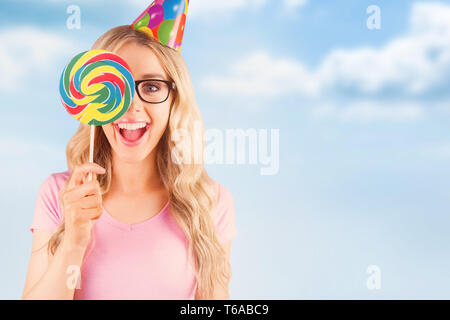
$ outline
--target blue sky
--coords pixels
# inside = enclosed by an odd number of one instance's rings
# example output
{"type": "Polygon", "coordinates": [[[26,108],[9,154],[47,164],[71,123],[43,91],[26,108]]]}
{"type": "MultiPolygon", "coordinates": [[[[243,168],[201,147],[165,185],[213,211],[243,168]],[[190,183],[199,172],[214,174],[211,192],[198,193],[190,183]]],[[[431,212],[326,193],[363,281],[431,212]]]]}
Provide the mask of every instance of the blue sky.
{"type": "MultiPolygon", "coordinates": [[[[238,235],[232,247],[233,279],[231,285],[231,298],[312,299],[450,298],[448,211],[450,191],[450,102],[448,86],[450,82],[450,1],[344,1],[192,0],[182,50],[191,72],[199,105],[207,128],[232,129],[279,130],[279,172],[274,175],[260,175],[260,165],[208,165],[211,175],[230,190],[235,200],[238,235]],[[378,265],[381,271],[381,289],[369,290],[366,286],[368,265],[378,265]],[[381,11],[381,30],[368,30],[366,8],[377,4],[381,11]]],[[[23,286],[31,245],[30,225],[38,186],[50,173],[66,170],[64,147],[78,125],[59,104],[58,79],[66,62],[76,53],[87,50],[100,35],[112,27],[131,23],[149,3],[145,1],[46,1],[5,0],[0,3],[0,107],[4,117],[0,132],[2,178],[0,182],[0,207],[5,228],[1,235],[0,298],[19,298],[23,286]],[[66,29],[67,6],[77,4],[81,10],[81,30],[66,29]]]]}

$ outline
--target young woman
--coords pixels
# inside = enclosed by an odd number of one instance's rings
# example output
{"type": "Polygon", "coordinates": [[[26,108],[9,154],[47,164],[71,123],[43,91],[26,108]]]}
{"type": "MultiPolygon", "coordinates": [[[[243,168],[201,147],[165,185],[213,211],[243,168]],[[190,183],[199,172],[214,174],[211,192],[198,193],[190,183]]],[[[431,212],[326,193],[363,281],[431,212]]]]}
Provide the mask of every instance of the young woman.
{"type": "Polygon", "coordinates": [[[90,128],[82,123],[68,144],[66,152],[69,171],[50,175],[40,188],[31,229],[33,233],[33,245],[22,299],[229,299],[228,285],[231,278],[230,253],[231,241],[236,234],[233,199],[228,189],[209,177],[204,167],[202,158],[204,147],[202,119],[195,102],[194,93],[187,67],[179,52],[163,45],[129,26],[120,26],[109,31],[97,40],[92,48],[109,50],[121,56],[129,65],[136,81],[136,93],[128,112],[115,123],[96,128],[94,165],[88,163],[90,128]],[[202,136],[193,134],[200,123],[202,136]],[[90,183],[87,178],[90,172],[94,177],[90,183]]]}

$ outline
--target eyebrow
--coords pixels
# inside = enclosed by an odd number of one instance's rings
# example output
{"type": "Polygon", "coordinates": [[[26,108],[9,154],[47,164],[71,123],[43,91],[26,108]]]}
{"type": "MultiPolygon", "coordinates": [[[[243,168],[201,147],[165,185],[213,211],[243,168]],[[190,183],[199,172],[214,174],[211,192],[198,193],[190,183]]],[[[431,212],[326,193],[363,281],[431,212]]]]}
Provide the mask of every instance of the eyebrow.
{"type": "Polygon", "coordinates": [[[166,77],[165,78],[162,74],[156,73],[147,73],[149,74],[144,74],[142,77],[142,79],[158,79],[167,80],[166,77]]]}

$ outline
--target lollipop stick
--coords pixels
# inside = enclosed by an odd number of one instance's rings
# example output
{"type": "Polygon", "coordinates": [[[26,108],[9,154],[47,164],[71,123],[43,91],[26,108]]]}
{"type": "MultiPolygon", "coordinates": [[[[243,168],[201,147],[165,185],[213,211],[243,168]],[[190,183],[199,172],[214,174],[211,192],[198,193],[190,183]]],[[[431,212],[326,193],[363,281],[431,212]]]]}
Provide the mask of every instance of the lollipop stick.
{"type": "MultiPolygon", "coordinates": [[[[89,162],[92,163],[93,163],[94,154],[94,150],[95,132],[95,126],[91,125],[90,140],[90,145],[89,162]]],[[[92,172],[90,172],[88,177],[88,181],[92,181],[92,172]]]]}

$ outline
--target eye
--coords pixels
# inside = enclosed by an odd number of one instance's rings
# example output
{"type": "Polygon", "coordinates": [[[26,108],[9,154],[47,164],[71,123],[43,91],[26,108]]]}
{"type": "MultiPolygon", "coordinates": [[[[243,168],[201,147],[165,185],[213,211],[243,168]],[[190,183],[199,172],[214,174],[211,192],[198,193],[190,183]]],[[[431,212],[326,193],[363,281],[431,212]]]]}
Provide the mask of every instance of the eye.
{"type": "Polygon", "coordinates": [[[152,93],[157,92],[161,89],[159,84],[155,83],[144,83],[142,87],[144,92],[147,93],[152,93]]]}

